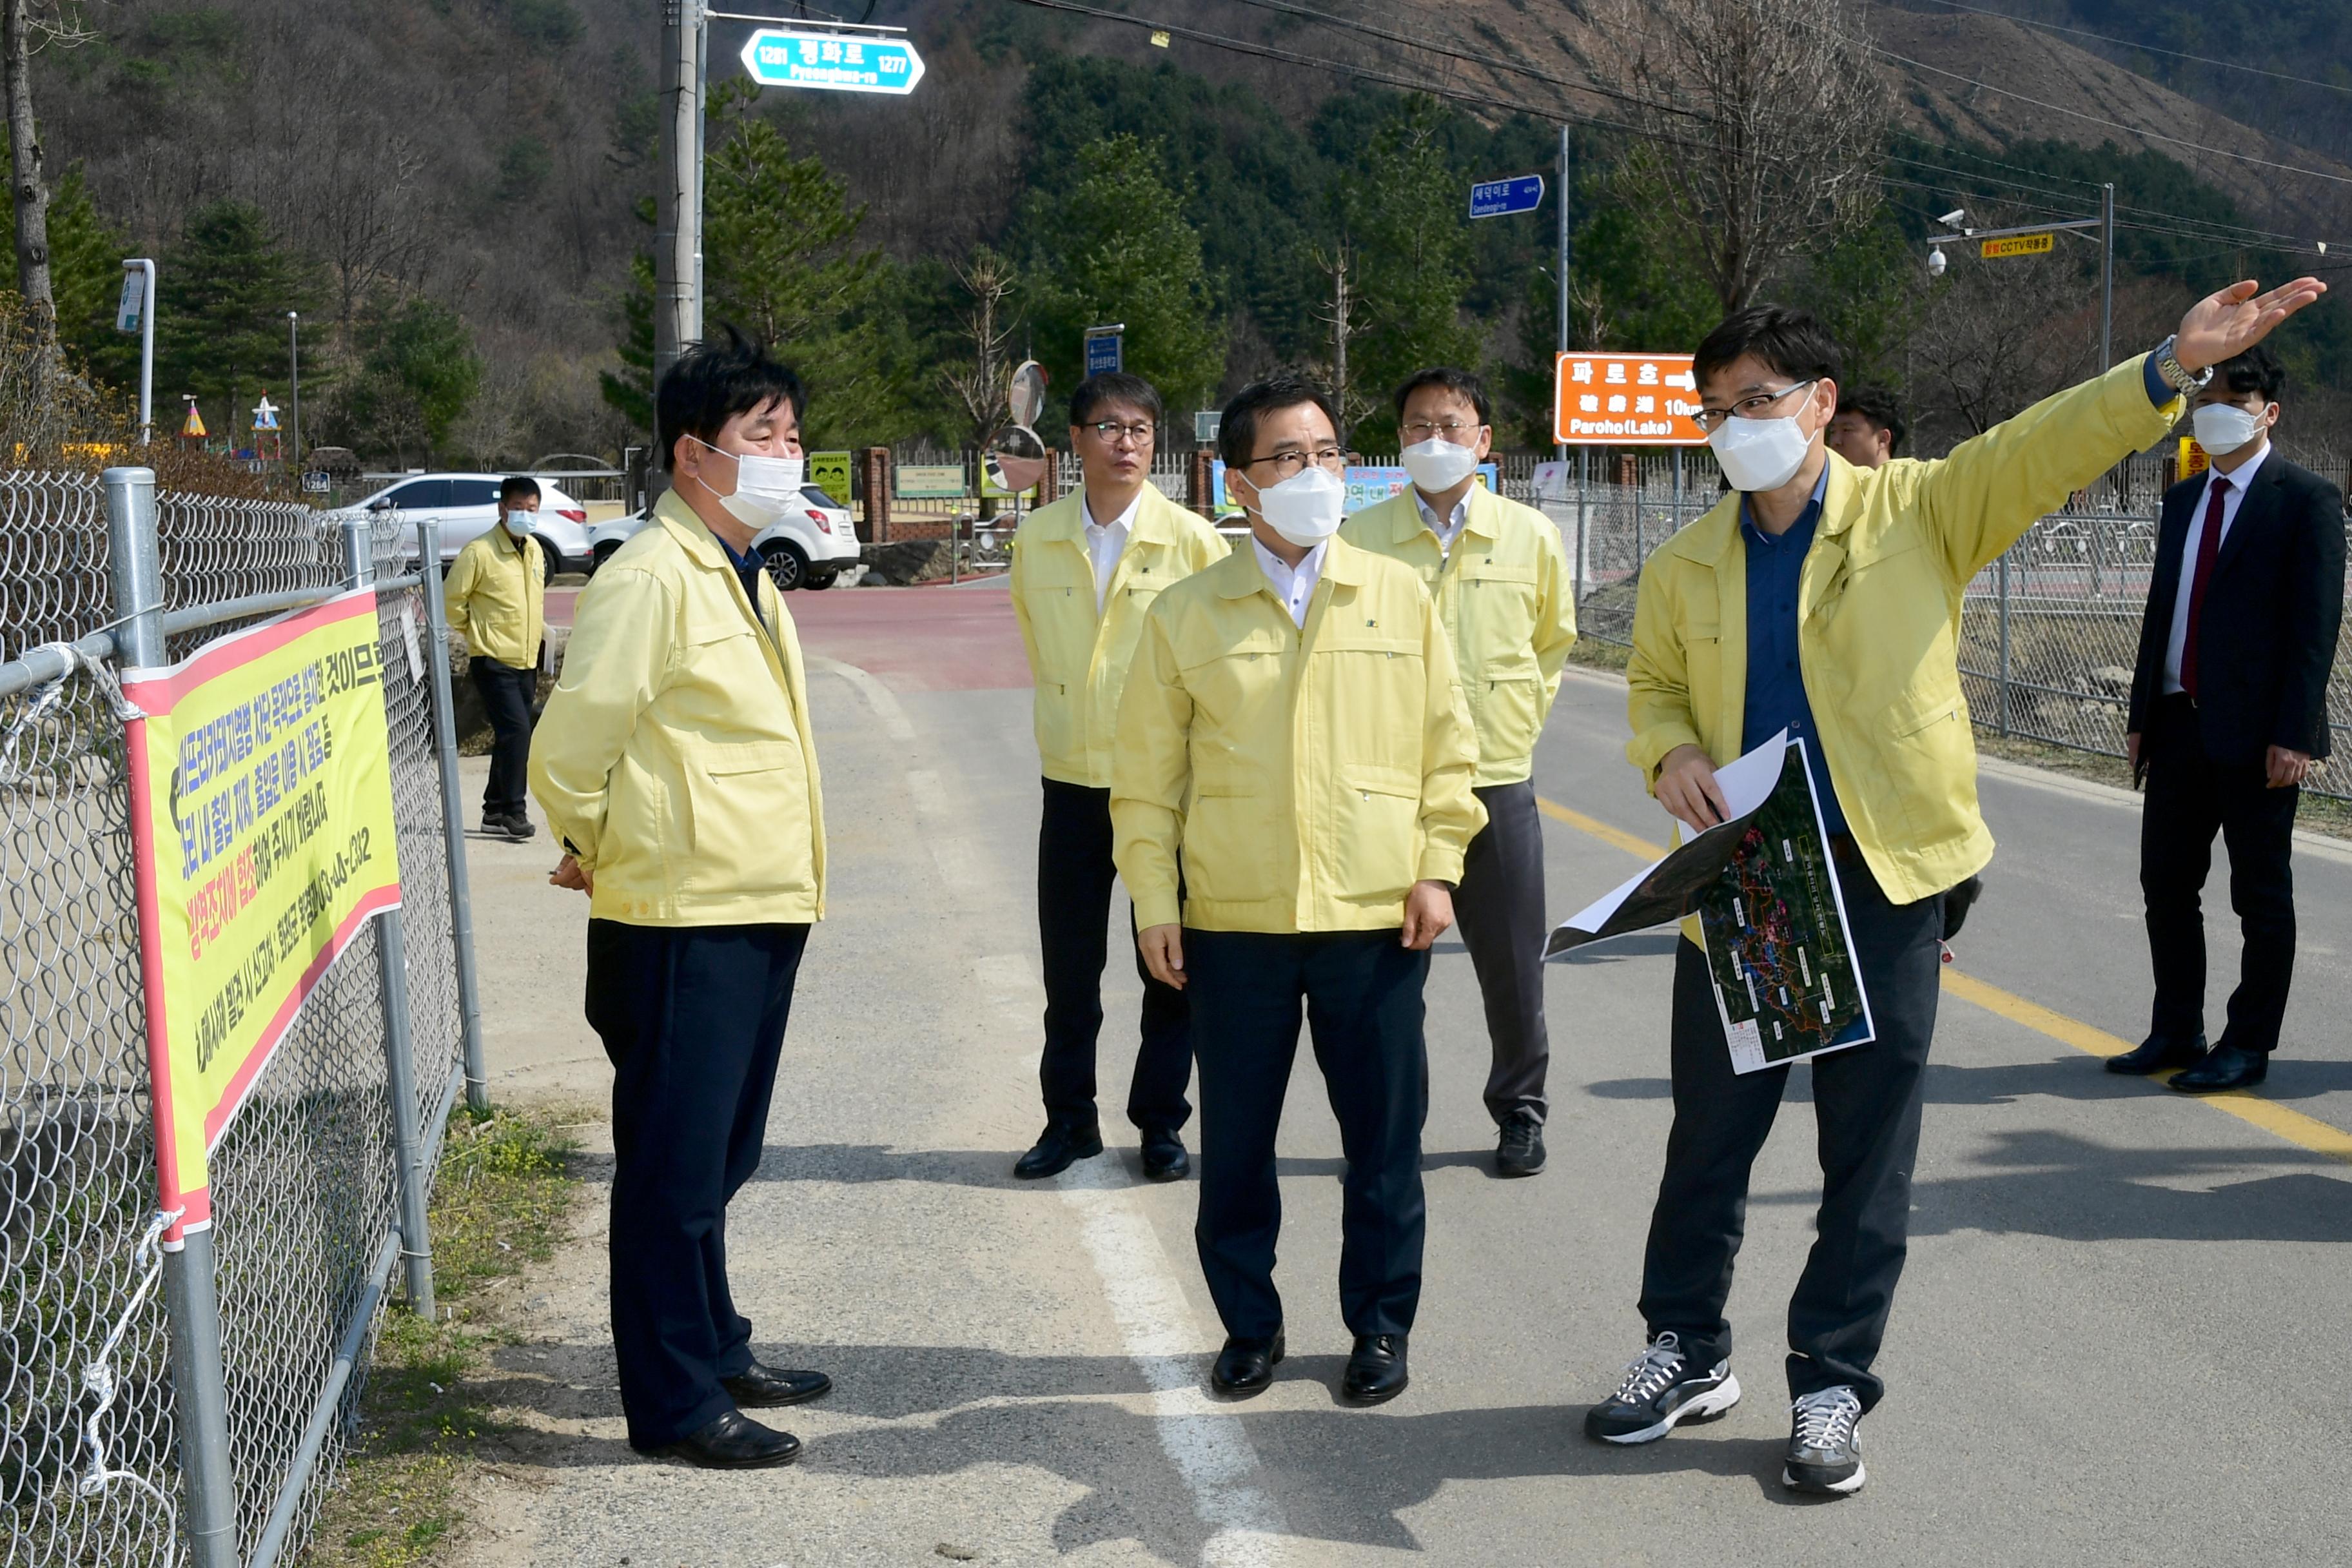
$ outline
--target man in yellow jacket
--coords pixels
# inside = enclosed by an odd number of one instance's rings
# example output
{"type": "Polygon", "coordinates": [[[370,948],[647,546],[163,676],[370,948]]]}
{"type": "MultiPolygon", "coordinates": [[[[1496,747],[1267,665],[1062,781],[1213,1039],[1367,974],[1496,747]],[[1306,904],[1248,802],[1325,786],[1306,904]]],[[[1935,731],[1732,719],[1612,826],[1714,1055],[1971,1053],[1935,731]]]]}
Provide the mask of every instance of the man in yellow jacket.
{"type": "MultiPolygon", "coordinates": [[[[1044,773],[1036,895],[1046,1007],[1039,1073],[1046,1120],[1045,1131],[1013,1168],[1018,1178],[1045,1178],[1103,1151],[1096,1103],[1096,1059],[1113,879],[1109,790],[1116,714],[1145,616],[1161,591],[1229,553],[1223,538],[1203,520],[1167,500],[1149,479],[1162,403],[1150,382],[1115,372],[1090,377],[1071,395],[1069,435],[1082,467],[1082,489],[1034,511],[1019,527],[1010,591],[1033,675],[1034,731],[1044,773]]],[[[1139,1046],[1128,1100],[1128,1118],[1139,1130],[1143,1173],[1157,1181],[1181,1178],[1190,1166],[1180,1131],[1192,1112],[1186,1095],[1192,1061],[1184,997],[1146,972],[1138,954],[1144,987],[1139,1046]]]]}
{"type": "Polygon", "coordinates": [[[1406,1342],[1417,1305],[1425,1218],[1419,1160],[1426,1088],[1422,996],[1432,942],[1452,921],[1451,891],[1485,814],[1471,789],[1476,751],[1444,626],[1412,571],[1339,541],[1344,458],[1328,395],[1293,376],[1249,386],[1224,409],[1220,437],[1229,490],[1249,513],[1252,543],[1161,595],[1150,612],[1120,711],[1111,796],[1116,863],[1135,900],[1141,952],[1153,975],[1189,995],[1199,1071],[1202,1162],[1195,1243],[1228,1336],[1211,1383],[1228,1395],[1260,1392],[1285,1352],[1282,1308],[1272,1277],[1280,1212],[1275,1139],[1297,1041],[1302,1001],[1345,1151],[1340,1308],[1355,1340],[1340,1393],[1358,1404],[1389,1399],[1406,1386],[1406,1342]]]}
{"type": "Polygon", "coordinates": [[[1475,790],[1488,823],[1469,846],[1454,908],[1482,991],[1492,1051],[1484,1100],[1498,1128],[1497,1173],[1527,1177],[1543,1171],[1549,1040],[1544,1007],[1542,952],[1548,933],[1540,818],[1531,776],[1533,753],[1575,636],[1573,584],[1557,527],[1538,511],[1500,497],[1479,482],[1475,470],[1492,447],[1491,405],[1482,380],[1465,370],[1436,366],[1413,374],[1394,394],[1409,489],[1350,517],[1340,536],[1351,544],[1402,562],[1418,574],[1433,598],[1452,644],[1479,743],[1475,790]]]}
{"type": "MultiPolygon", "coordinates": [[[[1857,1424],[1885,1392],[1873,1369],[1902,1266],[1948,891],[1984,868],[1994,847],[1978,808],[1970,721],[1956,665],[1960,599],[1970,578],[2071,492],[2163,437],[2202,377],[2322,291],[2307,278],[2258,299],[2250,282],[2202,300],[2158,350],[2039,404],[1932,462],[1901,459],[1862,470],[1823,447],[1837,405],[1835,350],[1822,325],[1802,312],[1765,306],[1735,313],[1700,344],[1693,365],[1710,442],[1736,494],[1659,548],[1642,573],[1629,672],[1630,758],[1669,813],[1696,830],[1714,825],[1727,808],[1714,769],[1784,730],[1804,742],[1875,1032],[1870,1042],[1814,1058],[1811,1077],[1824,1184],[1815,1242],[1788,1312],[1792,1430],[1781,1479],[1792,1489],[1847,1496],[1865,1481],[1857,1424]]],[[[1735,1074],[1703,953],[1691,941],[1678,944],[1670,1054],[1675,1117],[1650,1232],[1640,1306],[1650,1338],[1613,1395],[1587,1415],[1588,1434],[1613,1444],[1653,1441],[1682,1421],[1718,1415],[1739,1399],[1725,1310],[1753,1161],[1775,1119],[1788,1068],[1735,1074]]]]}
{"type": "Polygon", "coordinates": [[[820,786],[800,650],[793,625],[750,542],[799,498],[803,390],[793,374],[732,332],[727,342],[683,354],[656,391],[657,437],[673,481],[647,525],[605,564],[582,596],[561,682],[547,704],[531,754],[531,784],[566,855],[551,880],[591,894],[586,1013],[614,1066],[611,1307],[620,1386],[632,1447],[721,1468],[780,1465],[798,1456],[798,1439],[744,1416],[740,1407],[789,1405],[825,1392],[826,1377],[759,1363],[728,1288],[724,1242],[727,1204],[758,1166],[782,1035],[811,923],[824,915],[825,861],[820,786]]]}
{"type": "Polygon", "coordinates": [[[492,728],[493,744],[483,809],[484,833],[526,841],[536,832],[526,812],[526,778],[544,624],[545,557],[530,535],[542,497],[537,482],[526,476],[509,476],[500,484],[499,521],[459,551],[444,583],[447,624],[467,640],[469,675],[492,728]]]}

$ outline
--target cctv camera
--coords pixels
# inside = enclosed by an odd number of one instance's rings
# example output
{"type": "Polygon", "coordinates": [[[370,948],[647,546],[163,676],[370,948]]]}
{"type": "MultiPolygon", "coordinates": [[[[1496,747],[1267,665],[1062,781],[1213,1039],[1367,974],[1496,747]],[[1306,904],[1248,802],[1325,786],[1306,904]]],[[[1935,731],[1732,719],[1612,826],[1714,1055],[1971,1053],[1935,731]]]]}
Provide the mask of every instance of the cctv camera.
{"type": "Polygon", "coordinates": [[[1929,276],[1939,278],[1946,272],[1948,263],[1945,253],[1939,248],[1932,249],[1927,264],[1929,276]]]}
{"type": "Polygon", "coordinates": [[[1948,227],[1957,227],[1966,215],[1966,208],[1955,208],[1937,219],[1938,223],[1948,227]]]}

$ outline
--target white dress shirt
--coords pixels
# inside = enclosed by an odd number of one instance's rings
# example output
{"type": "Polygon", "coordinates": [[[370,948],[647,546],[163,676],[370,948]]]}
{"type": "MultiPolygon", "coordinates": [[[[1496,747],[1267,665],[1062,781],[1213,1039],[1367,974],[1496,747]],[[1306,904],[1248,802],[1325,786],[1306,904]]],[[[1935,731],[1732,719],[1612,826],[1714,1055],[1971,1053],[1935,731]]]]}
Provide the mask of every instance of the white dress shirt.
{"type": "Polygon", "coordinates": [[[1294,568],[1269,551],[1264,543],[1252,537],[1258,563],[1276,595],[1283,599],[1296,626],[1303,630],[1304,621],[1325,561],[1328,541],[1318,542],[1294,568]]]}
{"type": "Polygon", "coordinates": [[[2231,474],[2224,475],[2217,468],[2210,469],[2208,487],[2198,495],[2184,543],[2181,569],[2165,656],[2162,689],[2167,695],[2183,691],[2180,675],[2194,578],[2213,485],[2224,482],[2219,547],[2225,544],[2244,494],[2268,455],[2269,444],[2266,437],[2254,455],[2231,474]]]}
{"type": "Polygon", "coordinates": [[[1108,584],[1129,536],[1132,524],[1140,506],[1143,493],[1139,489],[1124,510],[1108,523],[1097,523],[1088,498],[1082,498],[1082,511],[1087,547],[1097,588],[1098,615],[1104,607],[1108,584]]]}
{"type": "Polygon", "coordinates": [[[1442,558],[1450,557],[1451,547],[1465,524],[1469,510],[1470,493],[1467,489],[1452,509],[1449,516],[1441,521],[1428,500],[1416,487],[1412,492],[1421,518],[1435,535],[1440,544],[1442,558]]]}

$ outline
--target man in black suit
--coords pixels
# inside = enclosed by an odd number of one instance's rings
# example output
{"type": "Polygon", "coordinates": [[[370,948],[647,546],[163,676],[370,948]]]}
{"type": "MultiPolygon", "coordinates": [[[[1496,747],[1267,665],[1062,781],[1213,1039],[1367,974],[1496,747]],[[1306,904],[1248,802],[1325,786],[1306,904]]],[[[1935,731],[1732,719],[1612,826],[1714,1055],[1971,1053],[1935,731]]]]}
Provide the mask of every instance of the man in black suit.
{"type": "Polygon", "coordinates": [[[2106,1062],[2110,1070],[2142,1075],[2178,1066],[2171,1088],[2197,1093],[2260,1084],[2281,1030],[2296,946],[2289,852],[2300,786],[2312,762],[2330,752],[2326,697],[2345,592],[2345,523],[2341,493],[2271,448],[2284,375],[2273,353],[2261,345],[2213,367],[2194,405],[2194,429],[2213,467],[2168,490],[2127,721],[2126,752],[2146,785],[2141,872],[2156,988],[2150,1033],[2140,1047],[2106,1062]],[[2200,900],[2217,829],[2230,851],[2231,903],[2244,933],[2242,973],[2220,1041],[2209,1051],[2203,1029],[2206,953],[2200,900]]]}

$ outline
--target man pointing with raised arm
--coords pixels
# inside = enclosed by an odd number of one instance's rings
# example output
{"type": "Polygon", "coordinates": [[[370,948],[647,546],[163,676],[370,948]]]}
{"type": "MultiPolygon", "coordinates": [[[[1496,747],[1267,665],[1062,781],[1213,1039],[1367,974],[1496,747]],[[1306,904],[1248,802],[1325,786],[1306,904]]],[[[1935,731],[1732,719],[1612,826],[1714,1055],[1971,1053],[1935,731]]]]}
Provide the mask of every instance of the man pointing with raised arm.
{"type": "MultiPolygon", "coordinates": [[[[1697,348],[1694,368],[1710,442],[1736,494],[1657,550],[1642,572],[1629,669],[1630,756],[1666,810],[1696,830],[1717,824],[1727,809],[1715,768],[1784,730],[1804,743],[1876,1033],[1869,1043],[1814,1058],[1811,1075],[1824,1185],[1815,1242],[1788,1312],[1792,1431],[1781,1479],[1790,1489],[1843,1496],[1864,1484],[1858,1422],[1884,1393],[1873,1368],[1905,1256],[1924,1071],[1935,1020],[1945,894],[1986,866],[1994,847],[1978,809],[1974,745],[1957,668],[1958,612],[1969,580],[2072,491],[2164,436],[2213,365],[2244,350],[2325,289],[2305,278],[2263,295],[2244,282],[2200,302],[2156,351],[2041,403],[1936,460],[1861,470],[1823,447],[1838,403],[1834,349],[1820,323],[1802,312],[1765,306],[1732,315],[1697,348]]],[[[1677,949],[1670,1055],[1675,1115],[1647,1248],[1640,1308],[1649,1338],[1613,1395],[1588,1413],[1588,1435],[1620,1445],[1660,1439],[1682,1420],[1718,1416],[1739,1399],[1725,1310],[1754,1158],[1773,1124],[1789,1069],[1734,1072],[1703,952],[1688,940],[1677,949]]]]}

